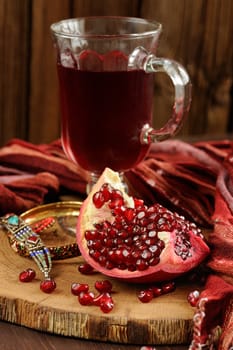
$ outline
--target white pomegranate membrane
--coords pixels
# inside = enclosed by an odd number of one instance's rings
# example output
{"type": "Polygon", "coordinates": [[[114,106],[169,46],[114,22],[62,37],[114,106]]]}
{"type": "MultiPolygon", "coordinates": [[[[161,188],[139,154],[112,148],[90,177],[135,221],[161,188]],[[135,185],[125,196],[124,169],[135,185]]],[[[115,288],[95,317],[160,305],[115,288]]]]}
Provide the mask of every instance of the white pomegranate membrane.
{"type": "Polygon", "coordinates": [[[191,269],[201,262],[208,253],[209,249],[203,240],[202,232],[195,224],[188,221],[176,213],[173,213],[157,203],[149,207],[144,204],[143,200],[133,199],[123,192],[119,183],[113,185],[102,181],[108,179],[112,171],[108,169],[101,182],[97,184],[84,203],[78,220],[77,233],[77,241],[81,252],[85,260],[97,270],[106,275],[134,282],[147,282],[160,281],[173,278],[191,269]]]}

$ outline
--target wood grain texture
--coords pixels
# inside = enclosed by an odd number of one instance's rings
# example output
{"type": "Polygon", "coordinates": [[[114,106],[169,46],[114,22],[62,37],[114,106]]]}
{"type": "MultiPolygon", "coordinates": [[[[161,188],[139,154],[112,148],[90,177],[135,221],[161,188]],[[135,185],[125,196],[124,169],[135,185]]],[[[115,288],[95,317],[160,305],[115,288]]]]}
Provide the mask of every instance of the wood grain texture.
{"type": "Polygon", "coordinates": [[[53,293],[48,295],[40,292],[39,285],[41,274],[37,273],[38,277],[32,283],[22,283],[18,281],[18,273],[29,267],[33,267],[34,263],[28,259],[17,255],[10,247],[6,235],[0,232],[0,279],[5,282],[0,285],[0,319],[45,332],[71,337],[100,341],[130,344],[186,344],[190,342],[192,331],[192,324],[193,310],[187,302],[187,294],[197,286],[188,285],[184,282],[177,285],[175,293],[168,294],[154,300],[148,304],[144,304],[138,301],[136,294],[142,287],[138,285],[131,285],[112,280],[114,293],[113,298],[115,302],[115,308],[108,314],[102,313],[98,307],[84,307],[79,304],[76,297],[72,295],[70,289],[71,283],[75,281],[89,284],[91,290],[95,291],[94,286],[95,281],[105,278],[99,274],[88,276],[80,275],[77,270],[78,264],[83,260],[79,258],[74,258],[61,261],[54,261],[52,273],[57,282],[57,288],[53,293]]]}
{"type": "Polygon", "coordinates": [[[30,11],[29,0],[1,0],[0,3],[0,64],[0,143],[3,144],[10,138],[15,137],[27,138],[27,132],[28,106],[29,100],[28,94],[29,86],[29,56],[30,40],[29,36],[30,30],[30,11]]]}
{"type": "MultiPolygon", "coordinates": [[[[60,109],[58,97],[58,83],[55,64],[55,55],[49,29],[51,23],[69,17],[95,15],[115,15],[145,17],[155,19],[163,24],[163,33],[161,37],[158,55],[175,59],[183,64],[189,72],[193,86],[193,99],[189,115],[181,132],[182,135],[189,135],[225,133],[229,131],[228,127],[232,125],[231,120],[232,91],[233,49],[232,41],[233,35],[233,0],[105,0],[101,1],[91,0],[59,0],[55,2],[43,0],[0,0],[0,145],[4,144],[7,140],[13,137],[19,137],[35,143],[48,142],[60,136],[60,109]]],[[[154,120],[155,126],[161,126],[170,115],[172,106],[173,89],[169,80],[162,73],[156,74],[154,120]]]]}
{"type": "Polygon", "coordinates": [[[102,15],[106,16],[106,15],[129,16],[135,16],[135,17],[140,15],[139,10],[140,0],[103,0],[99,1],[91,0],[77,0],[73,2],[73,16],[76,17],[81,16],[102,15]]]}
{"type": "MultiPolygon", "coordinates": [[[[233,64],[233,47],[231,43],[233,38],[233,24],[232,20],[233,10],[233,2],[230,0],[198,0],[194,1],[190,0],[147,0],[142,3],[141,17],[146,17],[155,18],[163,24],[163,34],[161,38],[159,50],[159,55],[172,58],[182,63],[186,68],[190,75],[193,87],[192,92],[192,103],[190,112],[182,131],[183,134],[193,135],[207,133],[212,134],[223,133],[227,131],[227,121],[230,117],[230,107],[233,64]],[[217,99],[214,97],[218,95],[217,99]]],[[[168,86],[165,78],[160,79],[157,86],[159,105],[155,102],[155,108],[156,120],[159,119],[160,124],[164,123],[165,117],[170,114],[171,102],[164,103],[164,99],[168,100],[169,92],[172,96],[172,89],[168,86]],[[162,94],[162,102],[159,94],[162,94]]]]}
{"type": "Polygon", "coordinates": [[[58,100],[58,81],[56,71],[55,58],[55,54],[50,33],[50,25],[55,21],[70,16],[70,2],[67,0],[60,0],[56,1],[56,7],[52,1],[40,0],[32,1],[32,14],[31,49],[30,90],[30,111],[29,109],[30,118],[28,127],[29,129],[29,139],[33,139],[34,143],[41,143],[54,140],[59,136],[60,130],[60,110],[58,100]]]}
{"type": "MultiPolygon", "coordinates": [[[[0,321],[0,331],[1,335],[0,340],[0,348],[6,350],[50,350],[54,349],[58,350],[62,350],[66,349],[71,350],[78,350],[76,349],[85,350],[141,350],[141,346],[139,345],[119,344],[93,341],[89,341],[81,339],[66,337],[55,335],[50,334],[45,332],[39,332],[28,328],[5,322],[0,321]]],[[[188,345],[168,345],[166,346],[156,346],[156,350],[188,350],[188,345]]]]}

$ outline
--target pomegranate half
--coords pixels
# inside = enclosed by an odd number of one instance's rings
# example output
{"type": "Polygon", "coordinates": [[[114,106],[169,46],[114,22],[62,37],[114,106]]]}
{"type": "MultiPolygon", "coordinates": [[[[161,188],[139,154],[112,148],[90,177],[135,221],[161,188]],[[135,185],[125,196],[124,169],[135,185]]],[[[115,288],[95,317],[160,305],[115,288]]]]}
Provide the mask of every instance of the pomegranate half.
{"type": "Polygon", "coordinates": [[[170,280],[192,269],[202,262],[209,253],[209,249],[203,238],[201,231],[195,224],[188,221],[181,216],[168,210],[159,204],[147,207],[141,199],[135,199],[127,194],[118,174],[107,167],[82,205],[77,224],[77,242],[83,258],[95,269],[105,275],[131,282],[140,283],[170,280]]]}

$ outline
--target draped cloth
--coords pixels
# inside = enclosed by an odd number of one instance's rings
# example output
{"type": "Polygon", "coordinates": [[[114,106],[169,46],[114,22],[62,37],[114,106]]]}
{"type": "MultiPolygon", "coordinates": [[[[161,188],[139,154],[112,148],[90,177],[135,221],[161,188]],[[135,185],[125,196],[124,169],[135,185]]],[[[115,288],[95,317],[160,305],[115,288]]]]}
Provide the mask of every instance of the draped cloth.
{"type": "MultiPolygon", "coordinates": [[[[208,228],[211,232],[208,238],[211,251],[207,264],[211,272],[202,291],[194,313],[194,322],[193,337],[190,350],[200,349],[205,345],[209,349],[229,350],[233,345],[233,141],[227,140],[198,142],[191,144],[176,140],[168,140],[151,146],[150,150],[143,162],[124,174],[131,194],[143,199],[148,204],[157,202],[195,222],[202,228],[208,228]]],[[[67,158],[62,150],[61,141],[57,140],[49,144],[34,145],[28,142],[18,139],[12,139],[4,147],[0,148],[0,216],[10,212],[18,214],[37,205],[58,200],[62,194],[71,194],[81,196],[85,196],[87,173],[67,158]]]]}

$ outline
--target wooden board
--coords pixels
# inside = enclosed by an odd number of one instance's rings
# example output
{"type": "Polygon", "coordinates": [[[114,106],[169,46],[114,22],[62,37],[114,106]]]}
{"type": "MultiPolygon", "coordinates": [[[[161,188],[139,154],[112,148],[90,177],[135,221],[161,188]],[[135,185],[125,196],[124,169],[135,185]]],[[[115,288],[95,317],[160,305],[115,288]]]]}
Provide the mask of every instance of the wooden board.
{"type": "Polygon", "coordinates": [[[78,264],[82,261],[81,257],[72,258],[53,262],[52,274],[57,284],[56,290],[51,294],[42,293],[39,287],[41,275],[34,263],[29,258],[21,257],[11,249],[6,234],[1,230],[0,235],[0,262],[1,266],[0,273],[0,319],[8,321],[31,328],[56,334],[95,340],[137,344],[180,344],[189,342],[192,334],[192,324],[193,310],[186,301],[187,294],[196,287],[183,283],[179,284],[175,292],[158,298],[147,304],[140,303],[135,294],[142,288],[137,285],[130,285],[112,280],[114,292],[113,297],[116,307],[108,314],[104,314],[96,306],[80,306],[76,297],[70,293],[71,282],[87,282],[94,292],[94,281],[105,278],[99,274],[84,276],[77,271],[78,264]],[[37,271],[37,277],[33,282],[27,283],[19,282],[18,277],[19,273],[30,266],[37,271]]]}

